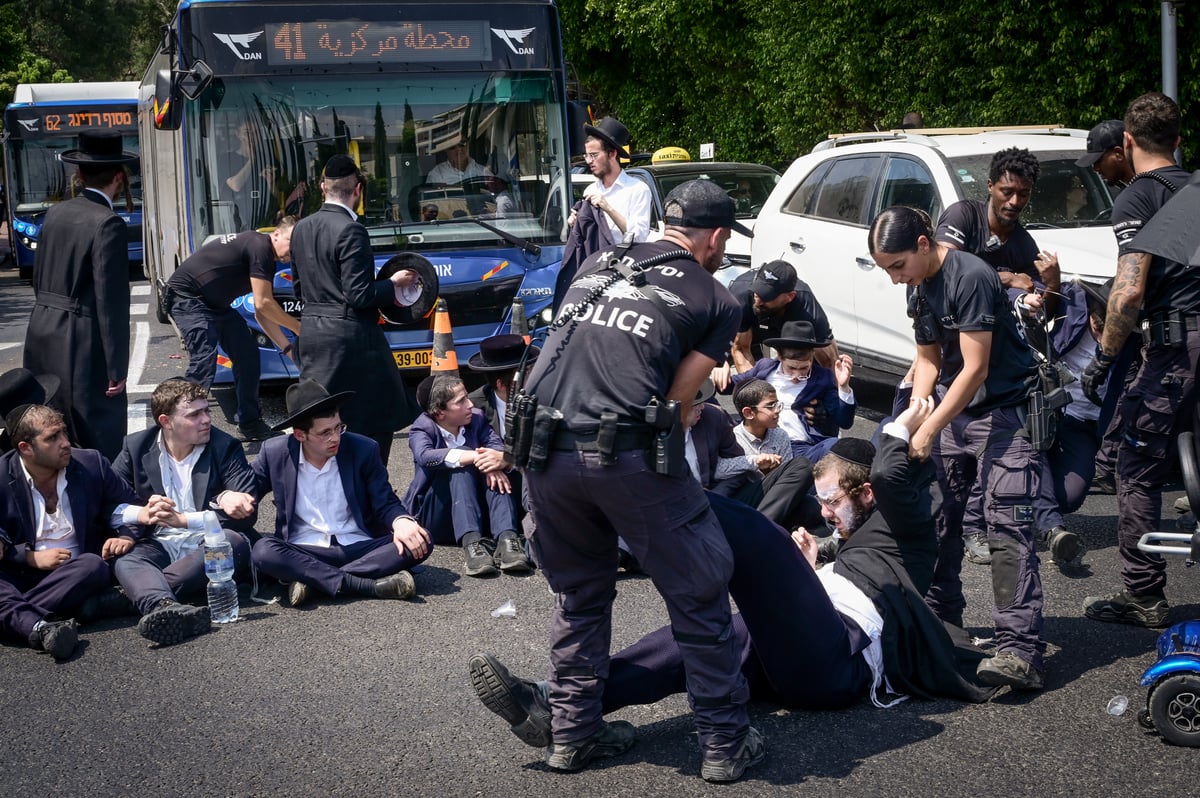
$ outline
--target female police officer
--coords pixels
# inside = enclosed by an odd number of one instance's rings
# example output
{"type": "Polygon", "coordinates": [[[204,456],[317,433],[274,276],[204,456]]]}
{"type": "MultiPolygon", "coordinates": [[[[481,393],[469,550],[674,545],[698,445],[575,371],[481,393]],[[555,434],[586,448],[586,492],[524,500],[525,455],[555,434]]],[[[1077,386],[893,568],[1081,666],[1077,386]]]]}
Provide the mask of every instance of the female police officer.
{"type": "Polygon", "coordinates": [[[1043,455],[1034,449],[1024,429],[1029,395],[1036,385],[1037,371],[1029,349],[1021,340],[996,271],[977,257],[936,243],[928,216],[912,208],[896,206],[882,211],[869,229],[869,252],[896,284],[906,284],[918,349],[913,386],[913,397],[941,396],[937,410],[911,437],[913,455],[927,458],[938,444],[935,460],[944,495],[937,570],[927,600],[943,619],[960,625],[964,600],[960,575],[962,552],[961,529],[964,506],[974,480],[982,481],[988,544],[991,551],[997,655],[979,664],[979,678],[988,684],[1035,690],[1042,688],[1042,592],[1034,541],[1032,497],[1038,495],[1043,455]]]}

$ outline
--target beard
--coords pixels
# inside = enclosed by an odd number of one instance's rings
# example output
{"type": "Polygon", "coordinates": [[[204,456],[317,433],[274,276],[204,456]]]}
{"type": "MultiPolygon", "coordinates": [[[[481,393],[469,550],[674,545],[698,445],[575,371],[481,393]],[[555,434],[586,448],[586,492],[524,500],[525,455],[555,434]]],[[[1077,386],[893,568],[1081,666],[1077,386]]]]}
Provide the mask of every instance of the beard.
{"type": "Polygon", "coordinates": [[[874,509],[873,505],[869,507],[857,497],[853,497],[850,502],[834,510],[834,514],[841,523],[841,530],[827,518],[825,522],[833,534],[837,534],[844,539],[848,538],[863,525],[874,509]]]}

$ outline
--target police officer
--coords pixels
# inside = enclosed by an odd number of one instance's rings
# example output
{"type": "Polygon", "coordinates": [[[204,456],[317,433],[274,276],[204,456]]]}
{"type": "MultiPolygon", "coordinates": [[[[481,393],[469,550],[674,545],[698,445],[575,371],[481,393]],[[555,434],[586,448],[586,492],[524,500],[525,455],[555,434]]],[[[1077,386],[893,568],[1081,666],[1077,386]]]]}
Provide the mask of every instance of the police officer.
{"type": "Polygon", "coordinates": [[[531,544],[559,601],[552,622],[550,695],[553,743],[547,750],[547,765],[558,770],[578,770],[597,757],[618,755],[634,743],[634,728],[625,721],[604,722],[601,697],[608,672],[611,615],[618,561],[617,530],[662,594],[683,659],[703,755],[702,776],[709,781],[733,781],[766,755],[761,735],[749,725],[745,704],[749,694],[733,639],[727,589],[733,558],[721,530],[679,448],[658,473],[646,450],[654,450],[655,428],[646,422],[652,415],[675,419],[672,428],[661,433],[682,444],[682,422],[711,368],[725,357],[738,324],[739,311],[729,292],[710,276],[720,264],[731,228],[749,234],[735,219],[733,199],[711,181],[694,180],[675,188],[665,200],[666,232],[662,241],[633,245],[618,262],[610,248],[588,257],[567,293],[558,319],[527,382],[543,414],[554,408],[563,414],[544,470],[525,471],[537,529],[531,544]]]}
{"type": "Polygon", "coordinates": [[[985,683],[1035,691],[1043,686],[1042,590],[1033,538],[1034,516],[1031,497],[1038,495],[1045,461],[1024,431],[1029,395],[1038,378],[1031,350],[1022,342],[996,270],[978,258],[935,241],[928,216],[919,210],[897,206],[884,210],[870,227],[868,246],[875,261],[895,282],[907,285],[918,351],[913,382],[913,397],[942,396],[936,411],[920,426],[909,442],[915,457],[929,458],[936,439],[939,449],[935,459],[944,496],[937,568],[927,601],[940,617],[961,627],[964,601],[960,576],[962,555],[961,529],[965,503],[975,480],[981,481],[992,570],[997,655],[980,663],[977,676],[985,683]]]}
{"type": "MultiPolygon", "coordinates": [[[[1200,270],[1147,253],[1136,235],[1190,176],[1175,164],[1173,153],[1180,141],[1180,112],[1174,101],[1157,91],[1135,99],[1125,113],[1124,146],[1137,174],[1115,200],[1111,219],[1118,242],[1118,263],[1098,352],[1081,377],[1083,390],[1098,403],[1098,390],[1142,313],[1150,324],[1150,339],[1145,346],[1143,363],[1120,401],[1119,413],[1125,424],[1118,457],[1118,540],[1124,589],[1114,595],[1085,598],[1083,610],[1090,619],[1155,627],[1165,626],[1169,609],[1165,596],[1165,564],[1159,556],[1139,552],[1137,544],[1142,534],[1156,530],[1161,517],[1161,486],[1170,480],[1174,464],[1174,439],[1181,430],[1194,428],[1196,372],[1200,356],[1200,270]]],[[[1122,387],[1111,379],[1109,391],[1122,387]]]]}

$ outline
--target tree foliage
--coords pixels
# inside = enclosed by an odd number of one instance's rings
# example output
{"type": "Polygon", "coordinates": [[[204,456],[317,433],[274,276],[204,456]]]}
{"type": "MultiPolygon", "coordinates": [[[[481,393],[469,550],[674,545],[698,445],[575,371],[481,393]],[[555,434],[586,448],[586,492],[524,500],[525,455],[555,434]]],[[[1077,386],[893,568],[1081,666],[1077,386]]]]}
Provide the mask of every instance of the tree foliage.
{"type": "MultiPolygon", "coordinates": [[[[909,109],[922,111],[926,127],[1056,123],[1086,128],[1105,118],[1119,118],[1128,102],[1143,92],[1160,88],[1160,4],[1131,0],[1033,0],[937,2],[930,0],[739,0],[666,0],[652,4],[628,0],[560,0],[567,56],[599,105],[621,117],[633,132],[638,150],[679,144],[696,154],[699,142],[715,141],[719,158],[783,164],[831,133],[894,128],[909,109]]],[[[1179,91],[1185,123],[1200,109],[1192,100],[1200,84],[1195,74],[1198,56],[1188,18],[1190,3],[1178,12],[1179,91]]]]}

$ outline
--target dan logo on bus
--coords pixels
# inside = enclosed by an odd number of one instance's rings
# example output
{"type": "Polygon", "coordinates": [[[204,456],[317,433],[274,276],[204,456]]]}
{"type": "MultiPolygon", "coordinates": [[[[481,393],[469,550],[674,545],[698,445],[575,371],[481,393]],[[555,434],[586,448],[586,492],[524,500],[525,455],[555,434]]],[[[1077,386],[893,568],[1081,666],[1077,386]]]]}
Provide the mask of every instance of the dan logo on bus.
{"type": "Polygon", "coordinates": [[[531,47],[518,47],[519,44],[523,44],[526,38],[537,29],[536,28],[520,29],[513,30],[509,29],[501,29],[491,28],[492,32],[505,42],[515,55],[533,55],[535,50],[531,47]]]}
{"type": "Polygon", "coordinates": [[[239,60],[261,60],[263,56],[261,52],[254,52],[250,51],[251,44],[262,36],[265,31],[235,34],[221,33],[212,33],[218,40],[228,46],[239,60]]]}

